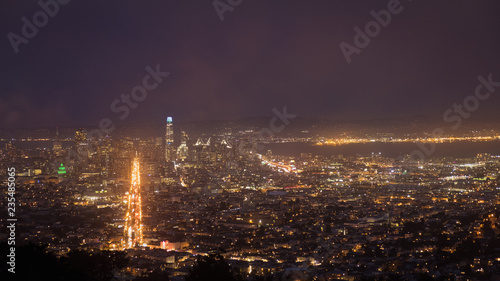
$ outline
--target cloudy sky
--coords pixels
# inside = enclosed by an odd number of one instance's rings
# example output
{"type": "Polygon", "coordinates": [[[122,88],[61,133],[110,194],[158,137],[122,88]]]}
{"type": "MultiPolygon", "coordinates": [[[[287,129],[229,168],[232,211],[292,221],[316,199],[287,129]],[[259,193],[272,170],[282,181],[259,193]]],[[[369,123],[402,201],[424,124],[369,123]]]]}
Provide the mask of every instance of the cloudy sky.
{"type": "MultiPolygon", "coordinates": [[[[401,0],[399,14],[392,14],[390,22],[348,63],[339,46],[342,41],[354,46],[355,26],[363,29],[373,18],[369,11],[387,10],[388,0],[346,0],[285,1],[242,0],[240,4],[223,13],[222,21],[211,0],[166,0],[122,1],[72,0],[60,5],[43,26],[42,7],[35,1],[22,1],[5,0],[0,3],[0,32],[4,36],[0,43],[0,127],[30,127],[63,125],[96,125],[104,116],[120,123],[143,124],[171,116],[180,121],[235,118],[270,115],[273,108],[287,106],[289,112],[303,116],[325,116],[337,119],[393,118],[419,115],[440,118],[444,111],[473,93],[478,83],[477,76],[490,74],[500,82],[500,1],[430,0],[401,0]],[[123,121],[110,107],[114,100],[142,85],[146,66],[156,67],[170,74],[137,105],[123,121]],[[23,34],[23,16],[32,24],[34,14],[41,25],[35,35],[27,39],[23,34]],[[17,39],[17,50],[12,43],[13,33],[17,39]]],[[[499,118],[500,89],[486,101],[482,102],[472,118],[499,118]]],[[[239,1],[220,0],[220,4],[239,1]]]]}

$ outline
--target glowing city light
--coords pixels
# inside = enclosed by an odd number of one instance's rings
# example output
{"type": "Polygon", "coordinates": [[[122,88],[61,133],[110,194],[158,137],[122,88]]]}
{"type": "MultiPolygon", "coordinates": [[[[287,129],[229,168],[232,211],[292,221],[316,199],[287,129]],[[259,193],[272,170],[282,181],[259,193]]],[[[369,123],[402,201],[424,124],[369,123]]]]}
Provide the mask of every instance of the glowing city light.
{"type": "Polygon", "coordinates": [[[143,244],[142,221],[142,206],[140,190],[140,171],[139,160],[136,156],[133,161],[132,173],[131,178],[131,184],[129,193],[128,198],[128,205],[126,217],[125,236],[125,248],[131,248],[143,244]]]}

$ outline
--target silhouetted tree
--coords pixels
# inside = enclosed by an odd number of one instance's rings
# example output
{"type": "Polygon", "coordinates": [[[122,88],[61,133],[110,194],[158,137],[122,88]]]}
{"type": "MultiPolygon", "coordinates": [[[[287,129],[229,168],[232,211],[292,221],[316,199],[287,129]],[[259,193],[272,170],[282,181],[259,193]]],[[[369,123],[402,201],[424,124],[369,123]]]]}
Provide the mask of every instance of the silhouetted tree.
{"type": "Polygon", "coordinates": [[[186,281],[239,281],[243,279],[234,268],[231,267],[220,254],[213,254],[209,256],[198,256],[194,266],[190,270],[186,277],[186,281]]]}
{"type": "MultiPolygon", "coordinates": [[[[79,250],[72,251],[65,257],[58,258],[55,254],[47,250],[47,246],[39,245],[30,244],[16,247],[16,261],[15,276],[8,271],[7,256],[2,254],[0,258],[2,265],[0,265],[0,280],[13,280],[12,276],[17,280],[43,281],[47,280],[56,281],[62,280],[83,281],[108,281],[112,279],[115,272],[120,269],[126,266],[128,262],[125,252],[117,251],[102,251],[93,253],[79,250]]],[[[8,253],[10,247],[5,243],[1,243],[0,248],[2,253],[8,253]]]]}
{"type": "Polygon", "coordinates": [[[54,254],[46,251],[46,246],[30,244],[23,246],[17,246],[15,253],[15,273],[13,274],[7,271],[10,266],[6,263],[9,261],[6,256],[10,253],[10,246],[3,242],[0,247],[2,254],[0,258],[1,262],[0,280],[30,280],[34,281],[53,280],[55,281],[60,280],[65,280],[64,277],[58,274],[63,268],[58,259],[54,254]]]}
{"type": "Polygon", "coordinates": [[[84,280],[107,281],[113,278],[115,271],[125,267],[128,262],[125,252],[117,251],[103,251],[94,253],[78,250],[71,250],[66,257],[61,258],[61,260],[67,268],[69,268],[73,276],[71,280],[84,280]]]}
{"type": "Polygon", "coordinates": [[[168,281],[170,280],[169,275],[169,273],[170,272],[158,269],[144,276],[137,277],[132,281],[168,281]]]}

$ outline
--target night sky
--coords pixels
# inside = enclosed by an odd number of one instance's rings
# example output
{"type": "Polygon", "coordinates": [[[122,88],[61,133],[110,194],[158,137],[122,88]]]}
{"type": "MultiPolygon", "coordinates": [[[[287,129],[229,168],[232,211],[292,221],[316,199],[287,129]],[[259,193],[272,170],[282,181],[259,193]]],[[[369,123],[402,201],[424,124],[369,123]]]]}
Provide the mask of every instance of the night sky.
{"type": "MultiPolygon", "coordinates": [[[[0,5],[1,54],[0,61],[0,128],[56,126],[95,125],[105,116],[118,124],[146,124],[152,120],[165,120],[166,116],[174,116],[174,121],[191,121],[272,115],[272,109],[287,106],[288,112],[304,117],[325,116],[334,119],[361,119],[424,116],[440,118],[444,111],[473,93],[478,84],[477,76],[492,74],[495,81],[500,81],[500,0],[471,1],[455,0],[401,0],[401,9],[360,54],[353,54],[349,65],[339,46],[342,41],[354,46],[355,26],[363,28],[373,17],[369,11],[386,9],[390,1],[366,0],[269,1],[245,0],[231,12],[225,12],[222,22],[211,0],[106,1],[74,0],[59,5],[59,9],[27,44],[19,44],[17,55],[9,40],[9,31],[22,36],[23,16],[33,23],[33,15],[43,9],[34,1],[3,0],[0,5]],[[147,66],[154,67],[159,64],[162,71],[171,73],[156,89],[149,91],[147,97],[122,121],[110,108],[111,103],[123,93],[129,94],[135,86],[141,85],[147,66]]],[[[492,118],[499,120],[500,87],[473,115],[470,119],[492,118]]]]}

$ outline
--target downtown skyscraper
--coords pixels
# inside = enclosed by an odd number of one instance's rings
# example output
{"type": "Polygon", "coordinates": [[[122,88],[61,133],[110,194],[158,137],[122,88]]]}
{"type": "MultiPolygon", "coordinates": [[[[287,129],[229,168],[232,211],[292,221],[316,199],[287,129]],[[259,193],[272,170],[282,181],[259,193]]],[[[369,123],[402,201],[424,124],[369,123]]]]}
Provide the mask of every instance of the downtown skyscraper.
{"type": "Polygon", "coordinates": [[[171,162],[175,160],[174,136],[173,126],[173,122],[172,117],[167,117],[166,129],[165,142],[165,159],[167,162],[171,162]]]}

